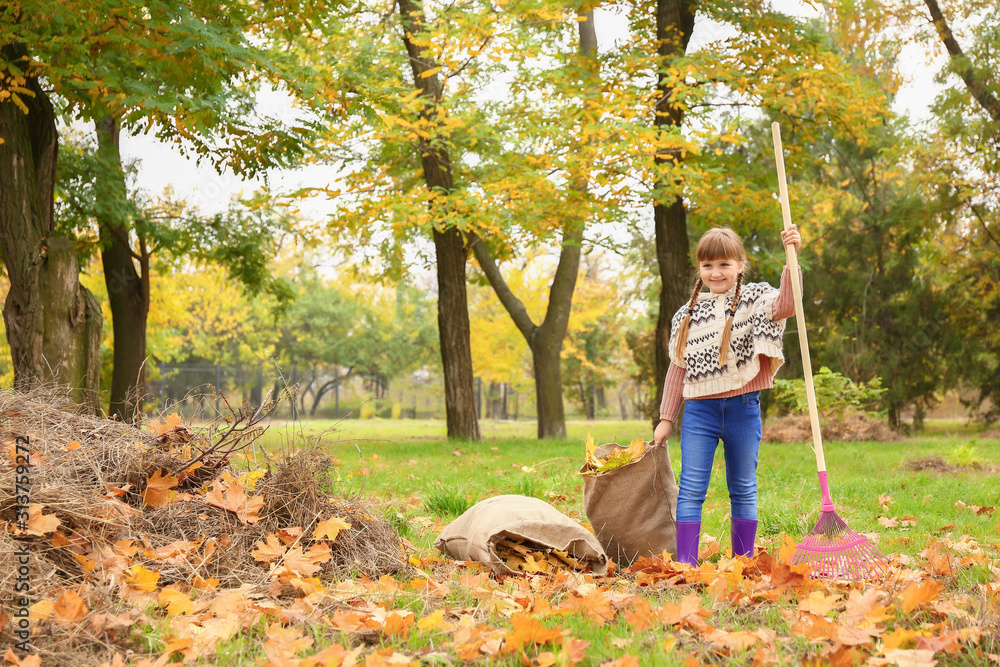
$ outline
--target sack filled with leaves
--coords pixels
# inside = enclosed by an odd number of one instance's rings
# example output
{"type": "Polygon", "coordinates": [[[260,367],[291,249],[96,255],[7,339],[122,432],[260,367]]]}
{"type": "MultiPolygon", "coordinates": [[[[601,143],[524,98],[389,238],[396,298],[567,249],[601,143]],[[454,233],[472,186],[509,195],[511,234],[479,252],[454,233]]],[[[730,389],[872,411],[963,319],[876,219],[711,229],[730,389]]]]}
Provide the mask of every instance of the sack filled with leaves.
{"type": "Polygon", "coordinates": [[[584,527],[549,504],[537,498],[519,495],[501,495],[484,500],[474,505],[444,528],[434,543],[435,548],[455,559],[481,562],[497,573],[511,574],[519,572],[549,572],[561,569],[572,569],[600,574],[606,571],[607,557],[595,537],[584,527]]]}
{"type": "Polygon", "coordinates": [[[584,509],[591,526],[606,554],[620,564],[629,564],[639,557],[659,556],[664,550],[676,555],[676,506],[678,490],[667,447],[657,447],[640,439],[635,440],[627,447],[612,443],[597,446],[588,434],[586,445],[586,460],[580,471],[584,479],[584,509]]]}

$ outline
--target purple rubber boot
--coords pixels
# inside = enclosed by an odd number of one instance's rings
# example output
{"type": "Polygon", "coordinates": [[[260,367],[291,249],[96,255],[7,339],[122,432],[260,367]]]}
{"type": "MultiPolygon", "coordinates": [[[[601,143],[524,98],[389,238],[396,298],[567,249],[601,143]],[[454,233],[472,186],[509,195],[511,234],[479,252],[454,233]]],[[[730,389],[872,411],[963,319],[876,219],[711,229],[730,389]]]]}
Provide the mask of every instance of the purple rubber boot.
{"type": "Polygon", "coordinates": [[[755,539],[758,522],[757,520],[737,518],[731,518],[731,535],[733,556],[741,555],[750,558],[754,556],[755,539]]]}
{"type": "Polygon", "coordinates": [[[677,533],[677,548],[676,561],[696,566],[698,557],[698,546],[700,535],[701,521],[676,521],[677,533]]]}

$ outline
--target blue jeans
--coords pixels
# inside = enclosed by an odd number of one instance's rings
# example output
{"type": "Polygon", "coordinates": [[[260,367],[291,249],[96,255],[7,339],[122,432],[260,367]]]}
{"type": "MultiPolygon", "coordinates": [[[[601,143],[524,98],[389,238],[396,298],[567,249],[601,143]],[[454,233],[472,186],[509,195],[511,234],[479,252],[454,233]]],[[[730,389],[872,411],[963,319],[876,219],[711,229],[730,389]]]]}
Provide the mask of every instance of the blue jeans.
{"type": "Polygon", "coordinates": [[[760,412],[760,391],[732,397],[711,399],[688,399],[685,404],[681,433],[681,468],[676,515],[678,521],[701,521],[702,509],[708,490],[714,457],[719,440],[723,442],[732,518],[757,519],[757,498],[756,475],[762,431],[760,412]]]}

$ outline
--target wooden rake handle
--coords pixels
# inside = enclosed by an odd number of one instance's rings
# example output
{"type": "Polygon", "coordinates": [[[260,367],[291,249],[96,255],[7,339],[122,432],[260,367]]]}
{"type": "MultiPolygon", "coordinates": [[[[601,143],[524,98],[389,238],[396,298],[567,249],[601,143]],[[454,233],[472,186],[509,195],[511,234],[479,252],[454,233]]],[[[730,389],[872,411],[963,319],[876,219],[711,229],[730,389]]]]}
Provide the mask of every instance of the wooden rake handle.
{"type": "MultiPolygon", "coordinates": [[[[825,476],[826,468],[818,410],[813,380],[802,297],[802,289],[799,279],[799,269],[796,251],[793,245],[785,245],[786,261],[791,278],[797,328],[799,339],[809,414],[818,471],[821,475],[821,481],[825,476]]],[[[784,229],[789,230],[791,223],[791,218],[784,165],[782,144],[779,124],[775,121],[771,126],[778,177],[779,193],[784,229]]]]}

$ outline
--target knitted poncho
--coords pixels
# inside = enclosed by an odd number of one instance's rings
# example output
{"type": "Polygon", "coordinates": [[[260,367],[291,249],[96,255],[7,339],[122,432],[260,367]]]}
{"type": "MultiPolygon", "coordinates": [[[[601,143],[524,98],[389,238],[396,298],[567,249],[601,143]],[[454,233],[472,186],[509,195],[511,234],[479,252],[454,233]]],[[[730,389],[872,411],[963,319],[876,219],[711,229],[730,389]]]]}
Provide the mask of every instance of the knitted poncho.
{"type": "Polygon", "coordinates": [[[676,333],[688,310],[687,303],[673,315],[668,351],[671,361],[685,370],[683,398],[697,398],[740,389],[760,373],[760,356],[769,357],[771,377],[783,365],[782,341],[785,325],[785,319],[773,320],[772,307],[780,291],[766,283],[750,283],[742,286],[732,326],[729,349],[722,367],[718,363],[722,331],[726,318],[725,311],[730,308],[735,294],[735,285],[722,295],[704,291],[697,298],[689,325],[688,339],[683,360],[677,357],[678,343],[676,333]]]}

